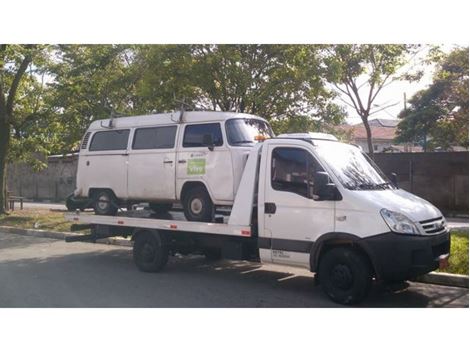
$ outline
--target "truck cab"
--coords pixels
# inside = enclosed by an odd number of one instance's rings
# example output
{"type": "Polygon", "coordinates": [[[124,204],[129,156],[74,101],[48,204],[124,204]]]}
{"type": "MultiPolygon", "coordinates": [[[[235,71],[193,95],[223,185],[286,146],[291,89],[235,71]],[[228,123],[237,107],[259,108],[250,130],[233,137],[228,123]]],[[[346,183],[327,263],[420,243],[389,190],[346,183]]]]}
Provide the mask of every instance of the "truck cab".
{"type": "Polygon", "coordinates": [[[331,296],[342,302],[361,296],[360,287],[364,290],[368,286],[353,279],[362,276],[362,281],[370,283],[371,276],[387,281],[399,281],[412,278],[438,268],[440,263],[446,262],[450,248],[450,240],[445,218],[439,210],[428,202],[394,185],[359,147],[339,142],[334,137],[308,134],[293,134],[265,141],[260,148],[260,155],[258,195],[258,239],[260,256],[263,261],[305,267],[317,273],[331,296]]]}

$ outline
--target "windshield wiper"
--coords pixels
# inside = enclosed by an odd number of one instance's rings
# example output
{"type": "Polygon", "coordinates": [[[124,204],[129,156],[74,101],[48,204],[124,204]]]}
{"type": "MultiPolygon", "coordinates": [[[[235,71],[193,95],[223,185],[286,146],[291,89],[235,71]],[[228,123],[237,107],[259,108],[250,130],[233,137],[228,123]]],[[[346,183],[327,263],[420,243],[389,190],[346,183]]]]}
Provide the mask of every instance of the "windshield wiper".
{"type": "Polygon", "coordinates": [[[243,140],[239,141],[233,142],[233,144],[242,144],[251,143],[255,143],[254,141],[250,140],[243,140]]]}

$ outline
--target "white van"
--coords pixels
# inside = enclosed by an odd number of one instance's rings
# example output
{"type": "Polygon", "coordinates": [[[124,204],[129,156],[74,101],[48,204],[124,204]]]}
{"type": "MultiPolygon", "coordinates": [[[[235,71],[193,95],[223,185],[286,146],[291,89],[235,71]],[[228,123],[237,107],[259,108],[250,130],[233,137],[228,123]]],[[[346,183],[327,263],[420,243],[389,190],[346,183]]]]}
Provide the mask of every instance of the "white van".
{"type": "Polygon", "coordinates": [[[216,205],[232,205],[249,152],[257,141],[274,136],[267,121],[259,117],[242,113],[193,111],[195,112],[180,112],[99,120],[92,123],[86,133],[81,144],[77,174],[77,187],[74,193],[74,199],[88,198],[98,215],[115,215],[119,206],[140,202],[149,202],[151,208],[157,211],[168,211],[174,201],[181,201],[187,220],[211,222],[216,205]]]}

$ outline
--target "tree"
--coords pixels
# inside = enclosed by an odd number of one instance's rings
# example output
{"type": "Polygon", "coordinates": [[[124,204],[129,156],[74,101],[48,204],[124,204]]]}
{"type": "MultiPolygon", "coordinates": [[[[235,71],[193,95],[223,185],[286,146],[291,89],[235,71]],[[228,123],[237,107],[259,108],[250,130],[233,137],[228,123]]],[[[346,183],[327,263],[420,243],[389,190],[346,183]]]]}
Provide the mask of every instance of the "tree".
{"type": "Polygon", "coordinates": [[[34,107],[40,107],[39,98],[36,99],[37,104],[33,105],[29,104],[30,93],[36,89],[34,86],[35,80],[34,71],[40,71],[40,67],[44,58],[41,54],[44,49],[42,46],[30,45],[13,45],[1,44],[0,47],[0,214],[5,212],[6,208],[6,186],[7,162],[11,146],[12,136],[17,136],[20,140],[22,128],[26,125],[32,123],[39,117],[35,114],[34,107]],[[18,98],[21,91],[21,102],[18,98]],[[29,75],[26,73],[29,69],[29,75]]]}
{"type": "Polygon", "coordinates": [[[447,55],[437,57],[436,62],[438,66],[431,85],[427,88],[416,93],[409,101],[410,106],[399,114],[400,121],[397,132],[396,142],[412,142],[421,144],[424,150],[439,148],[446,149],[456,145],[468,147],[469,101],[469,68],[468,64],[469,56],[468,48],[457,48],[447,55]]]}
{"type": "Polygon", "coordinates": [[[402,76],[398,76],[397,72],[405,63],[405,56],[413,50],[414,46],[404,45],[336,45],[329,47],[326,51],[325,59],[327,80],[333,84],[343,102],[355,110],[363,122],[367,135],[369,154],[373,155],[372,136],[368,120],[370,116],[379,112],[391,106],[375,107],[374,102],[383,88],[395,80],[403,78],[402,76]]]}
{"type": "Polygon", "coordinates": [[[337,123],[343,116],[343,111],[331,101],[332,95],[324,86],[321,74],[321,46],[309,45],[173,45],[169,46],[145,46],[137,49],[136,62],[140,62],[145,71],[138,89],[139,95],[147,101],[156,101],[160,107],[176,108],[175,98],[182,99],[199,109],[245,112],[260,115],[270,120],[280,133],[285,128],[317,124],[319,120],[337,123]],[[300,125],[292,124],[293,120],[303,121],[300,125]]]}

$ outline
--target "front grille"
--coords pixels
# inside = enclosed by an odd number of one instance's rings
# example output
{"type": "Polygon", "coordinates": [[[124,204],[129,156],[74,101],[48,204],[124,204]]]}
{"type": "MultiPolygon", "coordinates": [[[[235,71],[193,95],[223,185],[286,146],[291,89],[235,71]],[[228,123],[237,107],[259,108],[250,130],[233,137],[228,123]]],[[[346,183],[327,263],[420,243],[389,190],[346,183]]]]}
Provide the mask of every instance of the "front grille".
{"type": "Polygon", "coordinates": [[[444,218],[442,217],[437,217],[439,218],[435,218],[427,220],[421,221],[419,222],[426,233],[431,235],[435,235],[443,233],[447,231],[446,226],[446,222],[444,218]]]}

